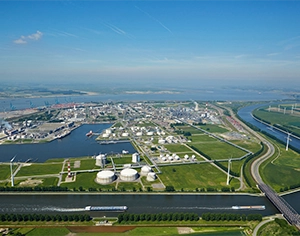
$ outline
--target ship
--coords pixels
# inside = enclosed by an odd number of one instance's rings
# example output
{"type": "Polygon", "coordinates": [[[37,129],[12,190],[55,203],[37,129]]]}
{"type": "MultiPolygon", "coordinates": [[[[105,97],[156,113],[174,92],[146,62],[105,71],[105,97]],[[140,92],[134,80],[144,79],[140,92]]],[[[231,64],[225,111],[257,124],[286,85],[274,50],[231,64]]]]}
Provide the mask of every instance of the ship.
{"type": "Polygon", "coordinates": [[[61,134],[57,135],[57,138],[60,139],[64,138],[65,137],[71,133],[71,131],[65,131],[61,134]]]}
{"type": "Polygon", "coordinates": [[[107,212],[111,211],[116,212],[122,212],[127,210],[129,208],[126,206],[86,206],[85,209],[87,211],[103,211],[107,212]]]}
{"type": "Polygon", "coordinates": [[[264,205],[252,206],[240,206],[234,205],[236,206],[232,206],[232,209],[239,210],[265,210],[265,206],[264,205]]]}
{"type": "Polygon", "coordinates": [[[91,129],[88,133],[86,133],[87,138],[88,137],[92,135],[93,133],[91,129]]]}

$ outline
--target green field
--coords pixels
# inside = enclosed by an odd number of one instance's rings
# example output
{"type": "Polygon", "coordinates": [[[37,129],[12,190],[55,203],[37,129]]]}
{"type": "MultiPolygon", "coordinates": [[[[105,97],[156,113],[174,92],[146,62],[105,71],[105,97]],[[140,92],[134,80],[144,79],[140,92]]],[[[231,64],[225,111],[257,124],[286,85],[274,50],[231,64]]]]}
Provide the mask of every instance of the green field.
{"type": "Polygon", "coordinates": [[[188,145],[193,146],[205,154],[209,156],[212,160],[223,159],[235,158],[239,158],[245,155],[247,153],[246,152],[231,145],[227,143],[218,141],[220,142],[208,143],[192,143],[188,145]]]}
{"type": "Polygon", "coordinates": [[[0,165],[0,180],[4,180],[8,178],[9,178],[11,173],[10,172],[10,165],[0,165]]]}
{"type": "Polygon", "coordinates": [[[90,173],[78,173],[76,176],[76,181],[74,182],[66,183],[62,183],[61,186],[63,187],[67,187],[70,189],[76,188],[78,190],[80,186],[84,188],[84,189],[93,188],[100,189],[98,188],[105,189],[110,189],[115,186],[115,183],[114,183],[110,185],[102,185],[95,182],[97,172],[94,172],[90,173]]]}
{"type": "Polygon", "coordinates": [[[266,161],[262,166],[260,171],[261,175],[266,183],[270,185],[275,191],[279,191],[284,188],[293,185],[300,184],[300,161],[299,154],[292,150],[286,151],[284,145],[276,143],[277,148],[276,155],[272,158],[266,161]]]}
{"type": "Polygon", "coordinates": [[[211,133],[223,133],[228,132],[228,130],[218,125],[207,124],[205,125],[198,125],[196,126],[211,133]]]}
{"type": "Polygon", "coordinates": [[[214,138],[206,134],[202,133],[203,134],[196,134],[189,137],[187,138],[190,140],[195,143],[196,142],[216,142],[218,141],[214,138]]]}
{"type": "Polygon", "coordinates": [[[168,144],[163,146],[165,147],[165,148],[172,153],[177,153],[186,152],[184,153],[188,152],[192,152],[192,150],[185,146],[181,144],[168,144]]]}
{"type": "Polygon", "coordinates": [[[281,112],[273,111],[269,111],[265,109],[258,109],[253,112],[254,115],[265,121],[267,121],[271,123],[272,125],[277,124],[279,124],[286,128],[292,132],[298,135],[300,135],[300,119],[299,115],[290,114],[290,111],[285,114],[283,114],[282,107],[281,108],[281,112]]]}
{"type": "Polygon", "coordinates": [[[62,163],[43,163],[41,164],[33,163],[31,164],[22,166],[22,168],[18,172],[16,176],[18,177],[21,176],[29,176],[38,175],[53,174],[57,174],[61,172],[62,167],[62,163]]]}
{"type": "MultiPolygon", "coordinates": [[[[186,191],[193,191],[197,188],[204,188],[211,187],[220,189],[227,186],[226,183],[226,174],[222,172],[218,169],[209,163],[204,164],[195,164],[175,166],[161,167],[162,174],[158,176],[161,177],[160,178],[166,186],[169,185],[174,186],[175,189],[180,191],[182,187],[186,191]]],[[[239,180],[233,179],[230,184],[230,188],[231,187],[239,188],[239,180]]]]}

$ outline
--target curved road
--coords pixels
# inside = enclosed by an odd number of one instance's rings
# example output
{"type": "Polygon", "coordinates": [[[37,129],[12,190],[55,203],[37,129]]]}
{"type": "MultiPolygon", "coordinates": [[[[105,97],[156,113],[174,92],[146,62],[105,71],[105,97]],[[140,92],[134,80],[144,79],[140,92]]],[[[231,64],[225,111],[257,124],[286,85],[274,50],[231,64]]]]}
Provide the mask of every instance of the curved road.
{"type": "MultiPolygon", "coordinates": [[[[265,195],[273,204],[283,215],[290,224],[295,225],[299,230],[300,228],[300,217],[298,213],[281,197],[270,187],[266,184],[263,181],[259,173],[259,168],[262,163],[269,158],[275,153],[275,149],[273,145],[268,141],[257,133],[241,122],[240,122],[247,130],[253,134],[261,141],[265,144],[267,148],[267,152],[253,162],[251,166],[251,173],[259,188],[265,195]]],[[[230,113],[234,119],[238,120],[235,115],[232,111],[233,110],[229,109],[230,113]]]]}

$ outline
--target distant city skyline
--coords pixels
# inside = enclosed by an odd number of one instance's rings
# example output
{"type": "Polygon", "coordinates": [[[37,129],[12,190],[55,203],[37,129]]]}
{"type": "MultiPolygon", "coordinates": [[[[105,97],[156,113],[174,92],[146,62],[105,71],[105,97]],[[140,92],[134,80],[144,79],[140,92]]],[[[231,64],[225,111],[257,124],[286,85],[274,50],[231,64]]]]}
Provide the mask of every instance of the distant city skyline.
{"type": "Polygon", "coordinates": [[[200,86],[207,85],[215,86],[235,83],[239,85],[256,85],[284,87],[295,87],[300,77],[300,1],[86,1],[0,1],[1,22],[0,27],[0,81],[21,81],[77,83],[82,82],[101,84],[105,83],[151,85],[164,85],[171,84],[178,86],[190,83],[200,86]]]}

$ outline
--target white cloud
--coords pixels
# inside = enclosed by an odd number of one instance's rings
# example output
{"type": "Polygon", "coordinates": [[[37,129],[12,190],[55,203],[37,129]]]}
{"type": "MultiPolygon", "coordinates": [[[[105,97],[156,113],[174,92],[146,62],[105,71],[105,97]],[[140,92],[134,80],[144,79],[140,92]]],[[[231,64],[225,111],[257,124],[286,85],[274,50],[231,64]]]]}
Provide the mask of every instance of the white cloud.
{"type": "Polygon", "coordinates": [[[38,31],[35,33],[27,36],[28,38],[34,40],[38,40],[42,37],[43,33],[39,31],[38,31]]]}
{"type": "Polygon", "coordinates": [[[13,41],[15,44],[25,44],[28,42],[21,38],[13,41]]]}
{"type": "Polygon", "coordinates": [[[37,41],[41,39],[43,35],[43,33],[39,31],[36,31],[38,32],[25,36],[22,35],[19,39],[12,41],[16,44],[24,44],[28,43],[28,41],[34,40],[32,41],[37,41]]]}

